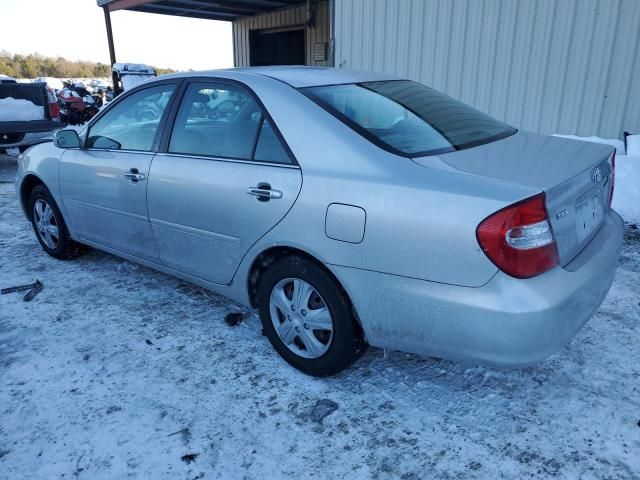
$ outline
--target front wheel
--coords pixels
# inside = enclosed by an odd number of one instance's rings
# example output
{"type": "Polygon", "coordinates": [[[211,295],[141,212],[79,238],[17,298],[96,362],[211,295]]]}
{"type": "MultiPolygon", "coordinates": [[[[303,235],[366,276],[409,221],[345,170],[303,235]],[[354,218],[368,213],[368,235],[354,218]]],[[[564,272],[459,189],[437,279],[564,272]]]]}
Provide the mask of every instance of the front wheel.
{"type": "Polygon", "coordinates": [[[64,260],[73,258],[81,252],[82,245],[72,239],[69,233],[61,213],[49,191],[42,185],[38,185],[32,191],[29,198],[29,207],[31,214],[32,225],[37,238],[44,251],[53,257],[64,260]]]}
{"type": "Polygon", "coordinates": [[[344,291],[331,275],[311,260],[298,256],[282,257],[273,262],[260,277],[257,292],[258,306],[264,332],[278,353],[291,365],[307,374],[315,376],[326,376],[336,374],[345,369],[364,353],[367,347],[355,318],[352,307],[344,291]]]}

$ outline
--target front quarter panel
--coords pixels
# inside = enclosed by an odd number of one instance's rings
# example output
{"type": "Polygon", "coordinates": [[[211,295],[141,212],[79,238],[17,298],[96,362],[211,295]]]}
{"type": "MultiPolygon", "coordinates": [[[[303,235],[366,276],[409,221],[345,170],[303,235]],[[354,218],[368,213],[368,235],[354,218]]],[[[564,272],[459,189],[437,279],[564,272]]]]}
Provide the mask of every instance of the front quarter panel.
{"type": "Polygon", "coordinates": [[[27,211],[28,207],[23,200],[21,196],[21,191],[24,180],[30,176],[35,176],[46,186],[54,198],[66,221],[67,217],[61,197],[58,178],[60,160],[64,150],[56,147],[51,141],[34,146],[19,156],[18,165],[18,169],[15,182],[16,192],[21,200],[22,207],[28,218],[29,216],[27,211]]]}

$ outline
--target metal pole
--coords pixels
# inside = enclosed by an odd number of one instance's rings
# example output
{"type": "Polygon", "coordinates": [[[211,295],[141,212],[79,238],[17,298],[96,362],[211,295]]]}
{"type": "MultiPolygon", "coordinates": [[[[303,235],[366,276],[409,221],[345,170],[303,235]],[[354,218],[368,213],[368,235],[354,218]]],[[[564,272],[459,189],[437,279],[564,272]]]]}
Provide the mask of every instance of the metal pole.
{"type": "Polygon", "coordinates": [[[335,37],[334,39],[335,31],[335,0],[329,0],[329,56],[329,60],[328,65],[331,67],[335,67],[335,37]]]}
{"type": "Polygon", "coordinates": [[[107,37],[109,49],[110,59],[110,66],[111,72],[114,91],[114,96],[120,93],[117,74],[113,70],[113,66],[116,62],[115,50],[114,45],[112,29],[109,9],[107,4],[103,8],[105,19],[105,24],[107,33],[107,37]]]}

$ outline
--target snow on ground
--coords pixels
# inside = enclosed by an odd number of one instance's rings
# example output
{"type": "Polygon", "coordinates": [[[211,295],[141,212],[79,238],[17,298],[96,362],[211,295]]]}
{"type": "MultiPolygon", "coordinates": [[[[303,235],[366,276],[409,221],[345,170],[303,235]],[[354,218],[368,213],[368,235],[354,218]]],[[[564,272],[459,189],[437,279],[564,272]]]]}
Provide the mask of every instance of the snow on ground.
{"type": "Polygon", "coordinates": [[[8,97],[0,99],[0,121],[23,121],[40,120],[44,119],[44,110],[42,106],[39,106],[28,100],[24,99],[18,99],[11,97],[8,97]]]}
{"type": "Polygon", "coordinates": [[[623,141],[616,139],[604,139],[596,136],[588,137],[582,137],[571,135],[556,135],[556,136],[578,140],[608,144],[616,148],[616,165],[614,194],[612,206],[624,219],[627,223],[640,224],[640,135],[632,135],[627,138],[627,145],[628,151],[625,151],[625,145],[623,141]]]}
{"type": "Polygon", "coordinates": [[[2,287],[42,280],[45,289],[30,303],[22,302],[20,294],[0,295],[0,478],[148,479],[331,478],[369,479],[468,478],[640,479],[640,231],[628,226],[620,266],[610,293],[598,313],[567,347],[546,361],[526,369],[502,370],[461,364],[372,349],[348,371],[334,378],[316,379],[302,375],[280,360],[262,335],[255,316],[234,327],[226,326],[223,316],[240,308],[226,299],[173,278],[94,250],[71,262],[56,261],[43,253],[22,214],[11,184],[0,184],[0,283],[2,287]]]}

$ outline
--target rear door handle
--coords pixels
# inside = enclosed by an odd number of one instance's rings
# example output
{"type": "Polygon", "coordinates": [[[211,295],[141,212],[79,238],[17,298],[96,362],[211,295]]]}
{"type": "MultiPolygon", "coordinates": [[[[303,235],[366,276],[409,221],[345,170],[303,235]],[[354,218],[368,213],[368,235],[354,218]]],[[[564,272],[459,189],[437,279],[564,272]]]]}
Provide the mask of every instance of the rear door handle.
{"type": "Polygon", "coordinates": [[[138,181],[142,181],[146,179],[146,176],[142,173],[139,172],[137,168],[131,168],[129,171],[124,173],[124,177],[130,180],[134,183],[137,183],[138,181]]]}
{"type": "Polygon", "coordinates": [[[268,201],[271,199],[282,199],[283,195],[282,191],[276,190],[271,189],[271,186],[267,183],[260,183],[255,187],[249,187],[246,192],[251,195],[256,196],[258,201],[268,201]]]}

